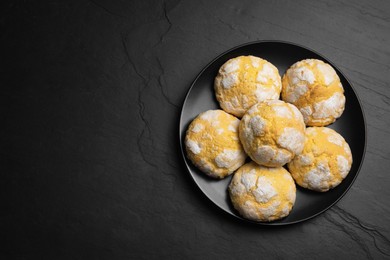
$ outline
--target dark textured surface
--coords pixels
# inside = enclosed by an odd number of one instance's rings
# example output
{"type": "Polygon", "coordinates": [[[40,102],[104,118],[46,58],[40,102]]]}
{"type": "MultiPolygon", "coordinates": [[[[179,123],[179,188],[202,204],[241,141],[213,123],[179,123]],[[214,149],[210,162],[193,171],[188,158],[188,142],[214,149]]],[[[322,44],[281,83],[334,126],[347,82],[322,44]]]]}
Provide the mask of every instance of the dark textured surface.
{"type": "MultiPolygon", "coordinates": [[[[207,110],[219,108],[219,104],[215,97],[214,86],[214,80],[221,66],[229,59],[243,55],[252,55],[260,57],[269,61],[278,68],[280,74],[283,75],[288,68],[297,61],[309,58],[315,58],[330,63],[327,59],[305,48],[289,43],[277,41],[256,41],[229,50],[207,65],[191,86],[182,108],[180,119],[180,135],[182,142],[182,150],[188,170],[197,185],[208,198],[217,206],[231,215],[239,217],[230,201],[227,188],[231,180],[231,176],[215,181],[196,168],[185,155],[184,140],[188,126],[197,115],[207,110]]],[[[335,69],[339,76],[344,89],[344,94],[347,101],[342,117],[329,126],[343,136],[350,146],[354,162],[348,175],[338,187],[325,193],[309,191],[298,187],[294,207],[291,213],[286,218],[261,225],[277,225],[290,224],[306,220],[320,214],[336,203],[351,186],[357,175],[364,155],[366,140],[366,130],[362,108],[356,95],[351,85],[337,68],[335,69]],[[353,126],[354,131],[350,131],[353,126]]]]}
{"type": "Polygon", "coordinates": [[[386,1],[217,1],[177,1],[155,2],[94,0],[57,2],[19,1],[1,3],[0,34],[2,47],[1,60],[1,169],[0,254],[2,259],[112,259],[168,257],[173,258],[291,258],[315,258],[323,256],[330,258],[390,258],[390,88],[390,2],[386,1]],[[301,224],[278,228],[265,228],[245,223],[225,214],[208,201],[193,183],[183,164],[178,145],[178,123],[181,106],[190,84],[200,70],[214,57],[232,47],[249,41],[266,39],[291,41],[316,50],[334,62],[351,81],[362,101],[367,121],[368,134],[367,153],[360,174],[348,194],[335,206],[320,216],[301,224]]]}

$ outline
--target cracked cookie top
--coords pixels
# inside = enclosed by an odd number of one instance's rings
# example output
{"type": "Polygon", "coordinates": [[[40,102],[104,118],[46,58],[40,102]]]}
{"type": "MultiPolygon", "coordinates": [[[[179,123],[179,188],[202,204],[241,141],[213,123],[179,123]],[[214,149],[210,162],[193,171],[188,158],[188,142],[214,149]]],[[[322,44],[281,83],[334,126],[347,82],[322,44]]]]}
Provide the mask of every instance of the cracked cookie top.
{"type": "Polygon", "coordinates": [[[242,117],[246,110],[257,103],[269,99],[278,99],[281,91],[281,78],[277,69],[274,65],[267,61],[258,57],[252,56],[240,56],[229,60],[221,66],[214,82],[214,86],[216,97],[220,105],[223,110],[238,117],[242,117]]]}
{"type": "Polygon", "coordinates": [[[273,221],[287,216],[291,211],[296,199],[296,187],[294,181],[289,173],[283,167],[271,168],[260,166],[253,161],[239,168],[234,175],[228,189],[231,201],[235,209],[245,218],[255,221],[273,221]]]}
{"type": "Polygon", "coordinates": [[[223,178],[231,174],[245,162],[246,156],[238,137],[238,131],[239,119],[221,110],[209,110],[200,114],[192,121],[187,130],[185,140],[185,145],[187,153],[187,157],[202,171],[208,175],[215,178],[223,178]]]}
{"type": "Polygon", "coordinates": [[[251,107],[243,117],[239,126],[239,133],[240,139],[246,153],[250,156],[252,160],[261,165],[271,167],[280,167],[287,163],[296,155],[301,153],[304,145],[305,129],[305,125],[301,114],[296,107],[291,104],[278,100],[267,100],[251,107]]]}
{"type": "Polygon", "coordinates": [[[302,187],[313,190],[323,192],[327,191],[339,185],[348,174],[351,168],[352,162],[352,154],[349,146],[342,136],[332,129],[325,127],[310,127],[306,129],[306,140],[304,146],[303,152],[297,156],[288,164],[288,168],[296,183],[302,187]]]}
{"type": "Polygon", "coordinates": [[[306,125],[311,126],[325,126],[330,124],[340,117],[344,110],[345,102],[344,90],[336,71],[328,64],[320,60],[314,59],[307,59],[295,63],[285,73],[282,80],[282,99],[287,102],[291,103],[298,107],[304,118],[306,125]]]}

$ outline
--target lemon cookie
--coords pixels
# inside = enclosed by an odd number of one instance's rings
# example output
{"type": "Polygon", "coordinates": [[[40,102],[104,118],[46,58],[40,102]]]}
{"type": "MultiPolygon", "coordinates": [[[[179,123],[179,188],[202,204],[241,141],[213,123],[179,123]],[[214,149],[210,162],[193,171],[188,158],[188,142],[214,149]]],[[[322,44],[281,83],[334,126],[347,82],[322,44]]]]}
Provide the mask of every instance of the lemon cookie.
{"type": "Polygon", "coordinates": [[[234,208],[245,218],[255,221],[271,221],[283,218],[289,214],[295,202],[296,196],[296,187],[294,181],[289,173],[283,167],[271,168],[260,166],[253,162],[241,166],[236,172],[228,188],[229,194],[234,208]]]}
{"type": "Polygon", "coordinates": [[[251,107],[243,117],[239,126],[239,134],[241,142],[247,154],[258,164],[270,167],[279,167],[289,162],[296,154],[300,154],[303,148],[305,137],[305,125],[301,114],[296,107],[291,104],[278,100],[267,100],[251,107]]]}
{"type": "Polygon", "coordinates": [[[298,185],[302,187],[317,191],[324,192],[335,187],[341,183],[343,179],[347,176],[351,168],[352,162],[352,154],[349,146],[342,136],[332,129],[325,127],[309,127],[306,131],[306,140],[303,152],[292,160],[288,165],[289,170],[298,185]]]}
{"type": "Polygon", "coordinates": [[[229,60],[220,68],[218,74],[215,79],[214,86],[216,97],[223,110],[238,117],[242,117],[246,110],[256,103],[269,99],[279,99],[281,88],[281,78],[277,69],[274,65],[267,61],[258,57],[252,56],[240,56],[229,60]]]}
{"type": "Polygon", "coordinates": [[[242,165],[245,163],[246,155],[240,143],[238,135],[238,130],[239,120],[235,117],[221,110],[209,110],[200,114],[192,121],[187,130],[185,140],[185,145],[188,158],[201,170],[208,175],[215,178],[223,178],[229,175],[242,165]]]}
{"type": "Polygon", "coordinates": [[[336,72],[330,65],[320,60],[314,59],[306,59],[293,64],[284,75],[282,81],[282,99],[287,102],[291,103],[298,107],[304,118],[306,125],[311,126],[325,126],[330,124],[340,117],[344,110],[345,106],[345,102],[344,89],[336,72]]]}

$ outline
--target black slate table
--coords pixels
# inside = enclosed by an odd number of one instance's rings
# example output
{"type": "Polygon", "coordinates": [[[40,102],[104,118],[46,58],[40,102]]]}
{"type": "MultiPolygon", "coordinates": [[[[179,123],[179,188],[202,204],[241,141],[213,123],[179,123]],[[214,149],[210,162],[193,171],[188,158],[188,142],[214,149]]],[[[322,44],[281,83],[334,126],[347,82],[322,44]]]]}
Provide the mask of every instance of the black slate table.
{"type": "Polygon", "coordinates": [[[368,1],[126,1],[82,0],[78,1],[7,1],[1,3],[1,128],[1,171],[0,259],[142,259],[161,258],[180,259],[321,258],[382,259],[390,256],[390,1],[368,1]],[[282,40],[301,44],[317,51],[335,63],[350,80],[361,99],[366,118],[368,137],[366,156],[358,178],[346,196],[328,211],[311,220],[295,225],[279,227],[264,227],[240,221],[225,213],[208,201],[194,184],[184,165],[179,149],[178,126],[182,102],[193,79],[211,59],[234,46],[256,40],[282,40]]]}

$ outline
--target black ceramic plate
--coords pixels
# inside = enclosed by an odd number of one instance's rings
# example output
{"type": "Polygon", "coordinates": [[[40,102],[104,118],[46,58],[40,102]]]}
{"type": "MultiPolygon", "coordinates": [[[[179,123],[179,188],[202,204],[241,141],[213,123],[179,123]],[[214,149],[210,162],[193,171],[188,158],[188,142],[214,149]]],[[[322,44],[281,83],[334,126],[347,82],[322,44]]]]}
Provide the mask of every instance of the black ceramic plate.
{"type": "Polygon", "coordinates": [[[226,212],[240,219],[245,220],[235,210],[230,202],[227,190],[231,177],[221,180],[215,180],[208,177],[194,166],[187,158],[183,143],[186,130],[191,121],[200,113],[210,109],[218,109],[219,105],[215,98],[213,86],[214,79],[221,65],[230,59],[242,55],[253,55],[266,59],[277,67],[281,76],[294,63],[300,60],[310,58],[320,59],[330,64],[334,67],[340,78],[345,91],[346,101],[345,111],[339,119],[329,127],[335,130],[343,136],[350,146],[353,156],[353,164],[349,174],[339,186],[325,193],[319,193],[303,189],[297,186],[297,193],[296,202],[289,216],[281,220],[268,223],[258,223],[265,225],[280,225],[296,223],[312,218],[328,209],[333,205],[348,191],[358,174],[363,160],[366,144],[366,132],[365,121],[361,105],[357,96],[350,83],[335,65],[320,54],[301,46],[291,43],[276,41],[261,41],[242,45],[234,48],[222,54],[209,63],[196,78],[190,88],[183,104],[180,122],[180,140],[183,157],[189,172],[196,184],[207,197],[217,206],[226,212]]]}

